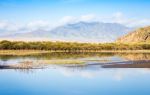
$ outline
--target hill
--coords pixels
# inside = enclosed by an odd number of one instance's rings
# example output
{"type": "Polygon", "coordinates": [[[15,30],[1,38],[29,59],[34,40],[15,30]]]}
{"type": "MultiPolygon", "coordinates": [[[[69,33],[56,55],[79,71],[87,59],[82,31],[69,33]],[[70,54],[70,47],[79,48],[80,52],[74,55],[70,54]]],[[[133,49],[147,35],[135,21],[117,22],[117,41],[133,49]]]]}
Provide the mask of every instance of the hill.
{"type": "Polygon", "coordinates": [[[20,32],[13,34],[9,35],[1,36],[1,39],[19,39],[19,40],[23,39],[27,39],[33,41],[34,39],[41,40],[52,40],[65,41],[69,41],[86,42],[112,42],[116,40],[119,37],[126,34],[130,31],[131,31],[131,28],[129,28],[123,25],[115,23],[111,23],[93,22],[79,22],[72,24],[68,24],[57,27],[51,30],[47,30],[41,29],[29,32],[28,31],[25,33],[18,33],[20,32]]]}
{"type": "Polygon", "coordinates": [[[135,42],[133,43],[142,42],[150,42],[150,26],[146,27],[140,28],[124,36],[119,38],[118,40],[117,38],[117,42],[124,43],[131,43],[135,42]]]}

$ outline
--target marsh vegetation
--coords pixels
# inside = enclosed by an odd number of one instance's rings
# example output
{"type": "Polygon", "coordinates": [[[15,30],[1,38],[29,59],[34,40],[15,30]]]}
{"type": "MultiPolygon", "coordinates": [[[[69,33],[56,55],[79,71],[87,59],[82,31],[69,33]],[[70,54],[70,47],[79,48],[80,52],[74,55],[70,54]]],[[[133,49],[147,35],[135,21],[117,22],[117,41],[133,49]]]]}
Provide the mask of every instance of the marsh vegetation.
{"type": "Polygon", "coordinates": [[[114,50],[114,51],[118,50],[122,51],[123,50],[149,50],[150,48],[150,43],[85,43],[69,42],[52,42],[48,41],[36,42],[31,42],[15,41],[7,41],[5,40],[0,42],[0,50],[42,50],[54,52],[98,52],[104,50],[112,50],[110,51],[114,50]]]}

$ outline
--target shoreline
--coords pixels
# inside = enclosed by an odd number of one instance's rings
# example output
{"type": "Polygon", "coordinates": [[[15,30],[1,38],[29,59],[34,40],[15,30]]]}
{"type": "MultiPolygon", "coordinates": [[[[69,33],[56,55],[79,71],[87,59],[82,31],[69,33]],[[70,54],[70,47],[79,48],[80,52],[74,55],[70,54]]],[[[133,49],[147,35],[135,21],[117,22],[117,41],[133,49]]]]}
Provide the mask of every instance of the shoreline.
{"type": "Polygon", "coordinates": [[[150,53],[150,50],[106,50],[92,51],[88,51],[84,50],[80,51],[59,51],[61,50],[56,51],[44,50],[0,50],[0,55],[28,55],[35,54],[50,53],[150,53]]]}

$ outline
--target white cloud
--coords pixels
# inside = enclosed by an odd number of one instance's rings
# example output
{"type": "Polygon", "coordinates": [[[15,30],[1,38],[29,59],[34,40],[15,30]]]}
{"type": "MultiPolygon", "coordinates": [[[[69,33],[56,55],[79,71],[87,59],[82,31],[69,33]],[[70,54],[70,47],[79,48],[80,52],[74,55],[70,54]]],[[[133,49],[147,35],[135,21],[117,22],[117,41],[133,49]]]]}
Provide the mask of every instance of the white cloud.
{"type": "Polygon", "coordinates": [[[28,27],[36,27],[34,26],[44,27],[49,25],[48,22],[40,20],[38,21],[34,21],[27,24],[28,27]]]}
{"type": "Polygon", "coordinates": [[[81,21],[91,21],[95,20],[96,16],[97,15],[92,14],[88,14],[86,15],[82,15],[80,18],[81,21]]]}
{"type": "Polygon", "coordinates": [[[2,29],[6,27],[7,25],[7,23],[2,21],[0,23],[0,29],[2,29]]]}
{"type": "Polygon", "coordinates": [[[7,32],[12,33],[15,31],[20,32],[29,32],[31,31],[40,29],[45,30],[49,30],[55,27],[69,23],[75,23],[81,21],[90,22],[94,21],[115,23],[119,23],[127,26],[134,27],[140,27],[150,25],[150,18],[140,19],[133,17],[126,17],[126,15],[121,12],[118,12],[114,13],[110,15],[106,16],[102,15],[101,16],[94,14],[89,14],[77,16],[65,16],[58,20],[59,21],[54,22],[50,22],[43,20],[31,21],[31,22],[22,24],[18,23],[14,23],[7,21],[0,21],[0,30],[7,32]]]}
{"type": "Polygon", "coordinates": [[[77,21],[77,18],[72,16],[64,16],[64,17],[60,19],[59,23],[61,24],[65,24],[77,21]]]}
{"type": "Polygon", "coordinates": [[[19,24],[14,23],[7,21],[0,21],[0,28],[1,30],[10,31],[17,31],[21,25],[19,24]]]}
{"type": "Polygon", "coordinates": [[[136,26],[141,27],[142,26],[146,26],[150,25],[150,19],[143,19],[141,20],[135,19],[128,21],[129,25],[132,26],[136,26]]]}
{"type": "Polygon", "coordinates": [[[42,20],[36,20],[38,21],[34,21],[27,23],[25,27],[28,29],[33,30],[40,29],[49,30],[52,26],[49,22],[42,20]]]}
{"type": "Polygon", "coordinates": [[[129,17],[131,18],[126,17],[122,12],[117,12],[112,15],[113,16],[108,17],[106,21],[118,23],[131,27],[140,27],[150,25],[150,19],[140,19],[133,17],[129,17]]]}
{"type": "Polygon", "coordinates": [[[113,14],[113,17],[116,18],[120,18],[124,17],[123,13],[121,12],[117,12],[113,14]]]}
{"type": "Polygon", "coordinates": [[[124,15],[124,14],[120,12],[117,12],[113,14],[111,19],[113,20],[111,21],[115,21],[113,22],[124,24],[127,20],[124,15]]]}
{"type": "MultiPolygon", "coordinates": [[[[89,22],[90,21],[95,21],[96,15],[92,14],[86,14],[88,15],[75,16],[77,17],[73,16],[65,16],[60,19],[61,20],[57,22],[59,22],[58,26],[59,25],[70,23],[75,23],[81,21],[89,22]]],[[[57,26],[57,25],[56,24],[56,26],[57,26]]]]}
{"type": "Polygon", "coordinates": [[[39,21],[33,21],[28,23],[22,24],[18,23],[14,23],[7,21],[0,21],[0,25],[1,35],[3,35],[15,33],[24,33],[29,32],[40,29],[45,30],[49,30],[53,27],[49,22],[41,20],[37,20],[39,21]]]}
{"type": "Polygon", "coordinates": [[[59,25],[70,23],[75,23],[81,21],[89,22],[96,21],[102,22],[113,23],[117,23],[125,25],[131,27],[140,27],[150,25],[150,19],[140,19],[133,17],[129,18],[121,12],[118,12],[114,13],[108,16],[99,16],[94,14],[90,14],[78,16],[66,16],[61,19],[60,18],[59,25]]]}

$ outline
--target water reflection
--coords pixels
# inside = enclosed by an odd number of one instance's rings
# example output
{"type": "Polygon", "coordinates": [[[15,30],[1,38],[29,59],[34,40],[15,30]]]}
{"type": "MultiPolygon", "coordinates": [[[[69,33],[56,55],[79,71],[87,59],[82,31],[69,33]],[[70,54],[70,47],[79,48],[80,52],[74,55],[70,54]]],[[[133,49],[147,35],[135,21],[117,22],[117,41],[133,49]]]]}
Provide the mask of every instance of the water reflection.
{"type": "Polygon", "coordinates": [[[124,58],[128,60],[150,60],[150,54],[148,53],[131,53],[133,54],[129,53],[124,53],[126,54],[119,54],[119,56],[124,58]]]}
{"type": "Polygon", "coordinates": [[[100,68],[95,69],[83,68],[85,69],[71,68],[55,66],[54,68],[40,69],[36,69],[32,72],[23,72],[11,70],[1,70],[0,73],[1,76],[0,81],[1,86],[0,90],[0,94],[3,95],[9,95],[7,94],[16,95],[38,95],[89,95],[93,95],[91,94],[97,95],[101,95],[99,94],[106,95],[110,94],[113,95],[142,95],[140,94],[149,95],[150,93],[149,89],[150,87],[150,82],[149,84],[150,74],[150,70],[148,69],[144,69],[140,68],[136,69],[108,69],[100,68]]]}
{"type": "Polygon", "coordinates": [[[113,69],[107,69],[101,68],[97,69],[99,68],[95,69],[89,69],[85,68],[87,69],[71,68],[73,69],[67,68],[59,68],[59,72],[65,76],[67,77],[78,76],[86,78],[97,78],[99,76],[103,77],[104,76],[110,76],[111,74],[111,78],[116,80],[119,81],[124,79],[122,78],[128,77],[126,78],[133,76],[146,75],[150,75],[150,69],[128,69],[130,68],[126,69],[121,69],[123,68],[119,69],[115,69],[111,68],[113,69]],[[131,73],[132,72],[134,73],[131,73]]]}
{"type": "Polygon", "coordinates": [[[25,55],[24,56],[6,55],[0,55],[0,68],[3,69],[27,69],[42,68],[46,66],[49,66],[53,64],[56,65],[61,65],[66,66],[69,68],[79,68],[77,69],[84,68],[91,68],[89,69],[96,68],[118,68],[150,68],[150,54],[148,53],[109,53],[46,53],[44,54],[25,55]]]}
{"type": "Polygon", "coordinates": [[[25,56],[0,56],[0,67],[11,66],[11,67],[7,68],[0,69],[0,76],[1,74],[0,83],[1,84],[0,91],[0,95],[149,95],[150,93],[149,88],[150,90],[150,81],[149,83],[150,77],[149,54],[127,54],[99,53],[85,53],[83,54],[79,53],[75,54],[57,53],[52,53],[48,54],[31,55],[25,56]],[[51,64],[48,62],[54,62],[55,59],[58,63],[62,61],[65,62],[83,61],[85,63],[79,64],[51,64]],[[140,66],[137,68],[133,67],[138,65],[144,65],[145,67],[140,66]],[[117,68],[118,65],[122,68],[117,68]],[[20,68],[16,68],[16,66],[19,67],[20,68]],[[32,68],[37,67],[39,68],[32,68]],[[40,68],[43,67],[45,68],[40,68]]]}
{"type": "Polygon", "coordinates": [[[97,57],[100,58],[105,58],[114,57],[114,56],[129,60],[146,60],[150,59],[150,53],[42,53],[42,54],[26,55],[21,55],[23,56],[19,55],[20,56],[16,55],[0,55],[0,60],[2,61],[6,61],[16,59],[29,59],[27,58],[34,59],[70,59],[74,58],[72,59],[87,58],[97,57]]]}

